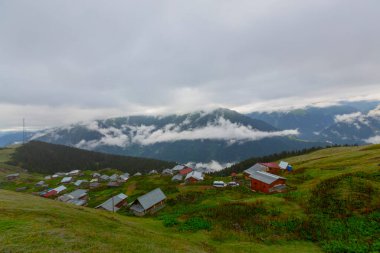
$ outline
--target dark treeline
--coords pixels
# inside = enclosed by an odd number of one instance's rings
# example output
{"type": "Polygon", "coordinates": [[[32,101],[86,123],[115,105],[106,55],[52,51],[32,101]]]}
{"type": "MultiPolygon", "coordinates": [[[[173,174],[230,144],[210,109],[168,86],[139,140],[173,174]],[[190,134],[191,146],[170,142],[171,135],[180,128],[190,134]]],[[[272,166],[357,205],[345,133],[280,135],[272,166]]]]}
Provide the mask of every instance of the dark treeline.
{"type": "Polygon", "coordinates": [[[326,148],[338,147],[347,146],[357,146],[356,144],[354,145],[334,145],[326,147],[314,147],[306,149],[291,151],[284,151],[282,152],[260,157],[254,157],[235,164],[220,171],[214,172],[213,175],[218,176],[227,176],[231,174],[233,172],[239,173],[247,169],[255,164],[259,162],[271,162],[283,159],[290,157],[295,156],[306,154],[319,150],[326,148]]]}
{"type": "Polygon", "coordinates": [[[16,149],[16,150],[12,157],[10,164],[27,169],[28,171],[49,174],[60,172],[67,172],[75,169],[84,170],[95,170],[109,168],[119,169],[132,174],[137,172],[146,173],[154,169],[161,172],[163,169],[173,167],[176,163],[152,159],[141,158],[125,156],[114,155],[84,150],[66,146],[34,141],[28,143],[16,149]]]}

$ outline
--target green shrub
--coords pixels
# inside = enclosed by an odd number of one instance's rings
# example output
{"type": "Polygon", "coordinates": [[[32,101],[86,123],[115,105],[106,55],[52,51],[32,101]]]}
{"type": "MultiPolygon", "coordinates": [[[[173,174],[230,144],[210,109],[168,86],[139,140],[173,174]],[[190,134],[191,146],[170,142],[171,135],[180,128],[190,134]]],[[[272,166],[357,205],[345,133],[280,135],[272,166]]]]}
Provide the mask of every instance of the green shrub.
{"type": "Polygon", "coordinates": [[[181,231],[193,231],[204,230],[211,230],[212,226],[210,222],[200,217],[194,217],[190,218],[183,223],[180,224],[179,229],[181,231]]]}

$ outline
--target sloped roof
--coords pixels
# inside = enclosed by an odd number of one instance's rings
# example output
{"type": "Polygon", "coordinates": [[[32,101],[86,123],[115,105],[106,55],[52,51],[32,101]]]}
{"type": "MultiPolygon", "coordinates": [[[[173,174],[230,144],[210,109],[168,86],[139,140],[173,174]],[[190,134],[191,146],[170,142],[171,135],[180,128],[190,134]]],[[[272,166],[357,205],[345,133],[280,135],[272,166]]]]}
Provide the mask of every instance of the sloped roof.
{"type": "Polygon", "coordinates": [[[286,178],[262,171],[257,171],[250,175],[250,178],[252,178],[265,183],[268,184],[270,184],[279,179],[286,179],[286,178]]]}
{"type": "Polygon", "coordinates": [[[168,169],[164,169],[162,172],[162,174],[173,174],[173,173],[172,169],[166,168],[168,169]]]}
{"type": "Polygon", "coordinates": [[[110,177],[107,175],[102,175],[100,178],[100,179],[105,180],[109,180],[110,177]]]}
{"type": "Polygon", "coordinates": [[[82,199],[73,199],[66,202],[69,203],[79,206],[82,206],[86,204],[87,202],[86,200],[82,199]]]}
{"type": "Polygon", "coordinates": [[[288,162],[282,161],[281,161],[279,165],[280,168],[282,169],[286,169],[289,164],[288,162]]]}
{"type": "Polygon", "coordinates": [[[13,173],[15,174],[10,174],[5,177],[16,177],[20,176],[20,173],[13,173]]]}
{"type": "Polygon", "coordinates": [[[38,181],[40,182],[36,183],[36,185],[42,185],[46,183],[43,181],[38,181]]]}
{"type": "Polygon", "coordinates": [[[115,181],[117,180],[119,176],[117,174],[113,174],[113,175],[109,177],[110,180],[115,181]]]}
{"type": "Polygon", "coordinates": [[[193,169],[188,167],[184,168],[178,172],[181,173],[179,174],[185,175],[193,171],[193,169]]]}
{"type": "Polygon", "coordinates": [[[121,193],[109,199],[100,205],[99,204],[96,208],[102,207],[103,208],[106,210],[111,211],[115,210],[116,211],[120,209],[117,207],[116,206],[121,202],[127,198],[127,195],[121,193]]]}
{"type": "Polygon", "coordinates": [[[83,183],[88,182],[87,180],[77,180],[74,184],[74,185],[79,186],[83,183]]]}
{"type": "Polygon", "coordinates": [[[58,192],[54,190],[51,190],[42,195],[45,197],[48,197],[53,196],[57,194],[58,194],[58,192]]]}
{"type": "Polygon", "coordinates": [[[87,190],[83,189],[78,189],[74,191],[68,194],[68,195],[74,199],[78,199],[86,195],[87,195],[87,190]]]}
{"type": "Polygon", "coordinates": [[[166,195],[162,192],[160,188],[157,188],[152,191],[144,195],[137,198],[137,199],[134,203],[134,205],[136,201],[145,209],[144,210],[150,209],[149,208],[165,199],[166,199],[166,195]]]}
{"type": "Polygon", "coordinates": [[[67,189],[65,186],[59,186],[53,189],[53,190],[57,192],[58,193],[59,193],[67,189]]]}
{"type": "Polygon", "coordinates": [[[188,173],[185,179],[186,180],[190,178],[194,178],[198,180],[203,180],[203,174],[201,172],[195,171],[191,171],[193,172],[188,173]]]}
{"type": "Polygon", "coordinates": [[[72,179],[72,177],[64,177],[61,181],[61,183],[66,183],[71,181],[72,179]]]}
{"type": "Polygon", "coordinates": [[[186,166],[182,165],[177,165],[171,169],[174,171],[178,171],[184,168],[186,166]]]}
{"type": "Polygon", "coordinates": [[[243,171],[246,173],[251,175],[253,173],[259,171],[264,171],[268,168],[267,167],[259,163],[256,163],[256,164],[245,170],[243,171]]]}
{"type": "Polygon", "coordinates": [[[178,174],[174,176],[170,179],[173,181],[178,180],[178,181],[182,181],[184,176],[185,175],[178,174]]]}

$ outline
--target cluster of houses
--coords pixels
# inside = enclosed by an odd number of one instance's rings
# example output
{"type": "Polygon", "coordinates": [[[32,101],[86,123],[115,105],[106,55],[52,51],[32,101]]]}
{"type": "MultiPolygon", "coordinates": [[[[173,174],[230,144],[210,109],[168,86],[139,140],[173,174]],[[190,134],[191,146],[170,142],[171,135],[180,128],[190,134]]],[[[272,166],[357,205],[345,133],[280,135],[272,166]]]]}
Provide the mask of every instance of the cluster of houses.
{"type": "MultiPolygon", "coordinates": [[[[129,173],[125,173],[121,175],[115,174],[110,176],[106,175],[102,175],[96,172],[91,175],[93,177],[89,180],[85,179],[75,179],[76,177],[85,175],[79,170],[74,170],[67,173],[60,172],[50,176],[46,176],[45,179],[46,181],[63,177],[60,181],[60,185],[55,188],[45,190],[40,192],[39,195],[46,198],[50,198],[60,196],[56,199],[63,202],[70,203],[80,206],[84,206],[87,204],[88,196],[88,189],[77,189],[72,192],[59,196],[60,194],[64,193],[67,189],[67,185],[71,184],[77,187],[87,188],[92,189],[99,187],[102,183],[109,187],[115,187],[119,186],[124,183],[129,179],[129,173]]],[[[40,181],[34,186],[44,188],[48,188],[48,184],[44,181],[40,181]]]]}
{"type": "Polygon", "coordinates": [[[275,163],[257,163],[251,167],[245,170],[243,173],[246,179],[250,180],[250,187],[252,191],[257,191],[265,193],[270,193],[281,192],[286,189],[286,178],[279,175],[286,171],[292,171],[293,167],[284,161],[281,161],[279,164],[275,163]]]}
{"type": "MultiPolygon", "coordinates": [[[[46,176],[44,181],[39,181],[34,185],[48,190],[40,192],[40,195],[47,198],[55,198],[59,201],[72,204],[79,206],[86,206],[89,198],[88,193],[89,189],[93,189],[102,185],[109,187],[117,187],[128,181],[130,177],[130,173],[107,175],[95,172],[89,177],[83,179],[84,174],[79,170],[74,170],[67,173],[56,173],[50,176],[46,176]],[[52,189],[48,189],[49,185],[45,181],[61,178],[60,185],[52,189]],[[68,188],[72,189],[75,185],[75,191],[67,192],[68,188]]],[[[250,181],[250,190],[268,193],[283,192],[286,188],[286,178],[282,177],[284,171],[292,171],[292,166],[282,160],[279,164],[275,163],[257,163],[243,172],[244,177],[250,181]]],[[[113,196],[95,208],[112,212],[116,212],[124,207],[127,208],[137,216],[142,216],[149,213],[153,213],[159,210],[165,206],[166,196],[159,187],[139,197],[131,203],[127,203],[128,196],[122,193],[113,196]]],[[[162,171],[161,176],[171,176],[172,181],[189,183],[195,183],[204,180],[204,172],[196,170],[184,165],[177,165],[171,169],[166,169],[162,171]]],[[[233,187],[240,185],[236,180],[238,174],[232,173],[232,181],[227,183],[220,181],[214,181],[213,186],[219,188],[228,186],[233,187]]],[[[20,174],[16,173],[5,176],[10,181],[19,178],[20,174]]],[[[159,173],[155,170],[151,170],[148,174],[153,175],[159,173]]],[[[142,174],[138,172],[132,176],[138,176],[142,174]]]]}
{"type": "Polygon", "coordinates": [[[143,216],[149,213],[151,214],[156,212],[161,209],[165,206],[166,195],[162,191],[160,188],[157,188],[139,197],[134,201],[132,203],[128,204],[127,200],[128,196],[122,193],[112,197],[103,203],[97,206],[96,208],[112,212],[116,212],[123,207],[129,206],[129,209],[137,216],[143,216]]]}
{"type": "Polygon", "coordinates": [[[203,172],[195,170],[191,168],[184,165],[177,165],[171,169],[166,169],[162,171],[162,175],[167,176],[172,176],[171,180],[174,181],[178,182],[195,183],[204,180],[204,176],[203,172]]]}

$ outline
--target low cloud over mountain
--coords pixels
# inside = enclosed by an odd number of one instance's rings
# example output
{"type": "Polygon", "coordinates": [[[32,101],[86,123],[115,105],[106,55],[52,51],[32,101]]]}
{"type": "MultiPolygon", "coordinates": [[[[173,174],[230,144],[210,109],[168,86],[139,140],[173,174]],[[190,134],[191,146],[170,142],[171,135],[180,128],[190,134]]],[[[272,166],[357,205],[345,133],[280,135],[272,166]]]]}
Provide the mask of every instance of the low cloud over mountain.
{"type": "Polygon", "coordinates": [[[82,140],[74,146],[84,148],[95,148],[102,145],[124,147],[132,144],[147,145],[151,145],[156,143],[182,141],[183,140],[220,140],[227,141],[231,143],[235,142],[254,141],[260,140],[266,138],[298,135],[298,129],[277,131],[261,131],[250,126],[243,125],[239,123],[232,123],[230,120],[220,117],[213,122],[208,122],[206,126],[202,126],[192,129],[180,129],[185,124],[177,125],[171,123],[159,128],[154,125],[141,125],[137,126],[125,124],[120,129],[113,127],[101,127],[97,121],[92,122],[84,126],[90,130],[99,132],[101,135],[101,139],[87,141],[82,140]]]}

